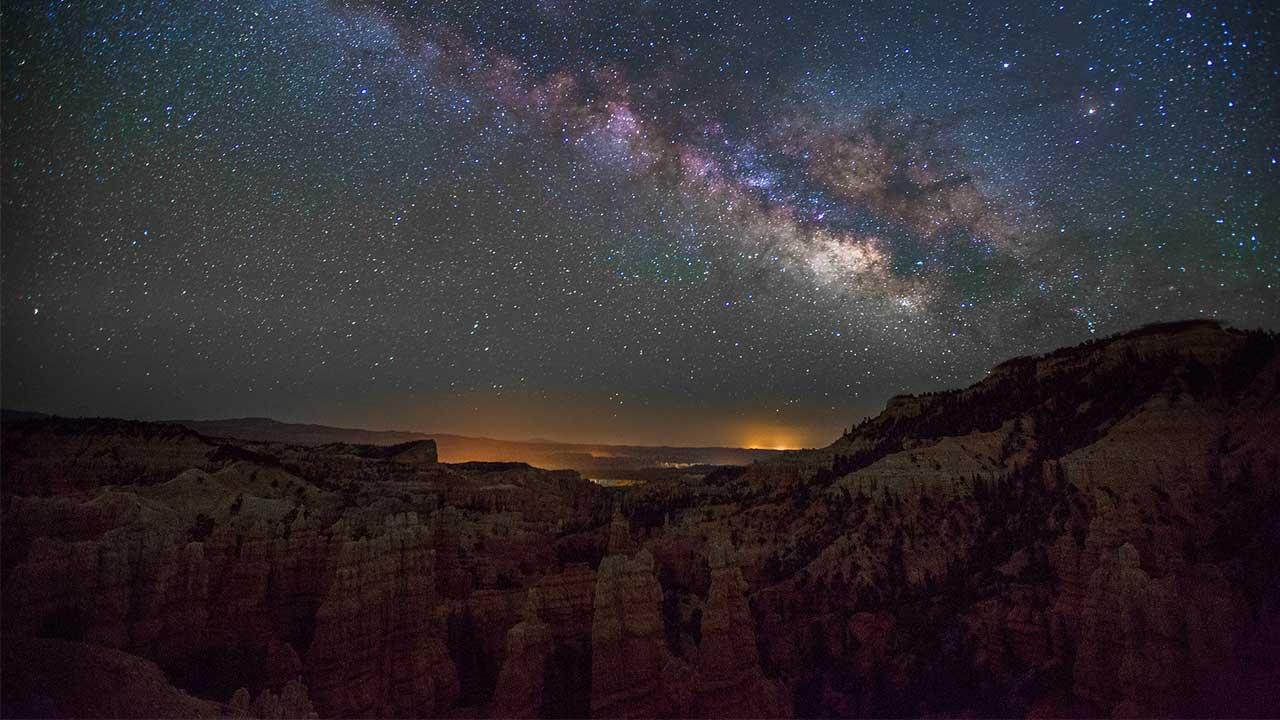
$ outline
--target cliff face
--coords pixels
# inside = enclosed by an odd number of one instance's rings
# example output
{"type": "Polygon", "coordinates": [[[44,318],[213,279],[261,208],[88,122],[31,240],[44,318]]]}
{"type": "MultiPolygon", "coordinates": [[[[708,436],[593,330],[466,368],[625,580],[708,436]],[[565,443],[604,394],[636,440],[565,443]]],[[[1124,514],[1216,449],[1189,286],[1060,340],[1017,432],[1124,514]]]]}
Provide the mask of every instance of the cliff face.
{"type": "MultiPolygon", "coordinates": [[[[791,713],[821,715],[962,714],[1267,715],[1280,705],[1279,572],[1264,559],[1280,550],[1274,515],[1280,508],[1280,448],[1271,440],[1280,418],[1280,347],[1273,336],[1230,332],[1209,322],[1150,329],[1001,366],[973,388],[893,400],[885,412],[824,449],[799,453],[685,486],[651,484],[631,491],[627,507],[638,524],[657,537],[730,537],[737,546],[762,665],[791,713]]],[[[704,653],[712,623],[705,591],[691,586],[680,598],[704,608],[701,626],[704,653]]],[[[695,545],[668,563],[672,569],[713,552],[695,545]]]]}
{"type": "Polygon", "coordinates": [[[1275,338],[1190,322],[1004,363],[970,389],[894,399],[884,413],[824,448],[712,473],[696,482],[655,482],[607,492],[569,471],[548,472],[513,463],[437,464],[430,445],[309,447],[210,439],[174,426],[106,420],[6,419],[2,432],[4,712],[65,713],[74,707],[120,708],[133,693],[167,715],[417,716],[451,714],[512,716],[1061,715],[1272,715],[1280,703],[1279,524],[1280,347],[1275,338]],[[48,677],[66,664],[122,680],[54,697],[48,677]]]}

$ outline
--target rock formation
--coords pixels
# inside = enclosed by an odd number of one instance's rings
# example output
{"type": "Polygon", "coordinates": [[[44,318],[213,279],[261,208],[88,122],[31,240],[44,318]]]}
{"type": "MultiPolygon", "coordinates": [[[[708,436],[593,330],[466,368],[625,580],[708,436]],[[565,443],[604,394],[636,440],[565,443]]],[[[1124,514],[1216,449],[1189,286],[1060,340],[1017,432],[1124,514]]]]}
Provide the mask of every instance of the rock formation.
{"type": "MultiPolygon", "coordinates": [[[[657,717],[682,713],[686,706],[677,687],[680,673],[665,644],[662,610],[663,595],[655,573],[653,556],[646,548],[631,555],[611,553],[600,562],[595,591],[591,645],[591,715],[598,717],[657,717]]],[[[630,545],[627,524],[615,515],[609,545],[612,551],[624,550],[630,545]]]]}
{"type": "Polygon", "coordinates": [[[1194,322],[1150,328],[1036,357],[1010,360],[968,389],[894,398],[884,412],[821,449],[783,454],[753,465],[605,490],[569,471],[548,472],[517,463],[440,464],[430,444],[377,447],[335,443],[316,447],[210,438],[173,425],[6,415],[1,435],[3,708],[6,715],[341,716],[505,715],[510,716],[1273,715],[1280,704],[1280,524],[1280,447],[1280,339],[1194,322]]]}
{"type": "Polygon", "coordinates": [[[747,604],[746,586],[732,549],[727,541],[719,540],[710,545],[707,554],[711,575],[709,593],[701,620],[701,642],[699,647],[697,667],[697,714],[704,717],[774,717],[782,714],[775,688],[765,677],[761,669],[753,620],[747,604]]]}
{"type": "MultiPolygon", "coordinates": [[[[1280,419],[1280,344],[1275,336],[1225,330],[1211,322],[1155,327],[1039,357],[1009,361],[967,390],[894,398],[885,412],[821,450],[799,452],[693,484],[653,483],[630,490],[625,507],[642,532],[657,537],[729,537],[736,544],[761,660],[786,712],[822,715],[953,714],[1265,714],[1277,704],[1280,672],[1278,595],[1280,576],[1264,559],[1280,550],[1280,538],[1269,519],[1280,510],[1280,453],[1267,439],[1280,419]]],[[[711,611],[720,592],[683,581],[667,587],[669,606],[700,608],[702,645],[718,632],[711,611]]],[[[710,560],[717,551],[695,548],[662,555],[661,577],[679,579],[699,554],[710,560]]],[[[732,671],[710,671],[699,648],[699,685],[732,671]]]]}
{"type": "Polygon", "coordinates": [[[554,640],[550,626],[539,617],[540,595],[538,589],[531,589],[522,620],[507,632],[506,658],[497,682],[490,714],[496,717],[524,718],[537,716],[542,708],[544,681],[547,661],[552,651],[554,640]]]}
{"type": "Polygon", "coordinates": [[[228,704],[230,715],[236,718],[258,718],[274,720],[283,720],[313,718],[318,717],[310,700],[305,685],[298,679],[285,684],[279,695],[270,690],[265,690],[256,698],[251,700],[249,691],[245,688],[238,689],[228,704]]]}
{"type": "Polygon", "coordinates": [[[415,512],[387,516],[383,532],[371,538],[344,539],[338,549],[332,582],[316,613],[314,634],[306,657],[307,678],[319,704],[338,715],[367,716],[435,714],[451,706],[457,698],[460,686],[446,646],[446,632],[434,588],[430,531],[423,527],[415,512]]]}
{"type": "Polygon", "coordinates": [[[546,473],[523,466],[454,467],[435,464],[429,443],[366,449],[356,446],[311,448],[211,441],[188,431],[135,423],[37,418],[5,423],[3,627],[6,649],[11,638],[53,637],[117,649],[153,660],[174,685],[219,704],[244,687],[245,713],[289,713],[303,693],[321,716],[409,716],[445,713],[462,702],[464,683],[492,691],[493,679],[483,675],[502,661],[502,640],[517,617],[525,586],[563,570],[552,547],[555,540],[574,541],[579,531],[590,540],[608,517],[593,485],[569,473],[546,473]],[[500,510],[466,508],[488,486],[514,487],[513,499],[500,510]],[[482,643],[449,643],[456,617],[475,617],[482,643]],[[125,477],[117,457],[136,459],[135,475],[125,477]],[[86,461],[85,447],[106,461],[86,461]],[[475,653],[460,667],[464,646],[475,653]],[[146,449],[168,440],[174,449],[146,449]]]}
{"type": "Polygon", "coordinates": [[[223,714],[217,704],[195,698],[171,685],[160,668],[151,661],[95,644],[60,640],[5,637],[4,642],[2,688],[0,714],[6,717],[55,718],[90,717],[130,718],[214,718],[223,714]]]}

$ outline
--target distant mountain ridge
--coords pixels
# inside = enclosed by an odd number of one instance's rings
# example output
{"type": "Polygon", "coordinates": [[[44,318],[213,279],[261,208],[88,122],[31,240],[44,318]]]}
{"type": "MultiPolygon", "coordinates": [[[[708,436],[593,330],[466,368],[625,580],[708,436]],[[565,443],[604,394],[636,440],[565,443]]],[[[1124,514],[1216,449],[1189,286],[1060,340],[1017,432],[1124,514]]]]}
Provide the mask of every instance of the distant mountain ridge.
{"type": "MultiPolygon", "coordinates": [[[[520,462],[546,469],[572,469],[590,477],[644,479],[642,471],[687,469],[691,472],[707,472],[715,466],[746,465],[776,457],[783,452],[778,450],[709,446],[698,447],[622,445],[565,442],[543,439],[519,441],[441,433],[337,427],[311,423],[290,423],[262,416],[205,420],[184,419],[153,421],[158,425],[180,426],[212,438],[306,446],[320,446],[338,443],[354,445],[397,445],[424,440],[436,440],[440,462],[451,463],[474,462],[520,462]]],[[[52,414],[14,409],[3,409],[6,421],[57,417],[52,414]]]]}
{"type": "Polygon", "coordinates": [[[178,419],[166,421],[188,427],[205,435],[268,442],[281,442],[300,445],[320,445],[338,442],[356,444],[387,445],[438,437],[434,435],[408,431],[349,428],[310,423],[290,423],[267,417],[241,417],[203,420],[178,419]]]}
{"type": "Polygon", "coordinates": [[[167,422],[187,427],[206,436],[313,446],[335,443],[386,445],[429,439],[437,441],[441,462],[452,463],[474,461],[503,462],[523,462],[546,469],[574,469],[586,475],[632,471],[642,468],[689,465],[746,465],[776,456],[779,451],[741,448],[719,447],[642,446],[560,442],[548,440],[515,441],[441,433],[346,428],[306,423],[289,423],[263,417],[247,417],[211,420],[175,420],[167,422]]]}

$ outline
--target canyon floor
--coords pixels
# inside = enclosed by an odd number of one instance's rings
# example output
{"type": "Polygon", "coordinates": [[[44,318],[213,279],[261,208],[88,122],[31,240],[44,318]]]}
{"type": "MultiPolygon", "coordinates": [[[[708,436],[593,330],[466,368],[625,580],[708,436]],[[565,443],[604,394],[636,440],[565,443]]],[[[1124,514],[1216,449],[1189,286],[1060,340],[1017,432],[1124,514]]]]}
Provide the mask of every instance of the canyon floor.
{"type": "Polygon", "coordinates": [[[3,645],[0,710],[5,717],[383,717],[1276,716],[1280,700],[1280,338],[1196,321],[1147,328],[1040,356],[1011,359],[965,390],[894,397],[882,413],[820,449],[772,454],[751,464],[606,488],[575,473],[506,462],[440,463],[435,442],[312,445],[210,436],[178,424],[6,414],[1,435],[3,645]]]}

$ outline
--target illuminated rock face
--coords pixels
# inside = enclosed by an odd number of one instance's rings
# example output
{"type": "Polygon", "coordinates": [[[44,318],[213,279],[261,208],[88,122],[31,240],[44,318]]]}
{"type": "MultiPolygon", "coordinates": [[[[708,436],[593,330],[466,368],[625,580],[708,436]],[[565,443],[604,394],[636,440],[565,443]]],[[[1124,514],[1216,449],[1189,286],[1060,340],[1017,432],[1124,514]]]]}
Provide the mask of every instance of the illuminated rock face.
{"type": "Polygon", "coordinates": [[[1280,575],[1277,571],[1280,453],[1272,437],[1280,422],[1280,354],[1274,341],[1194,323],[1006,363],[965,391],[894,399],[883,414],[822,449],[785,454],[775,461],[714,472],[698,481],[659,481],[608,492],[575,475],[508,464],[440,465],[427,447],[295,446],[215,440],[160,424],[38,419],[6,421],[3,434],[3,632],[7,671],[15,648],[41,656],[5,695],[27,704],[58,660],[124,673],[130,680],[45,698],[50,708],[122,707],[130,693],[173,715],[200,715],[229,702],[236,712],[270,714],[310,705],[319,716],[499,715],[508,716],[1064,715],[1264,715],[1280,704],[1280,575]]]}

